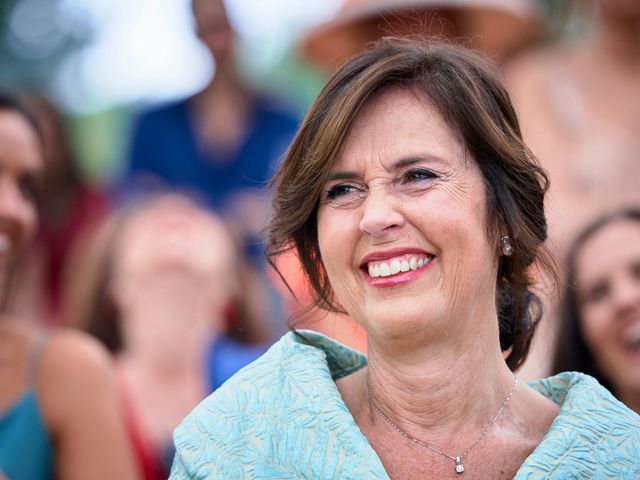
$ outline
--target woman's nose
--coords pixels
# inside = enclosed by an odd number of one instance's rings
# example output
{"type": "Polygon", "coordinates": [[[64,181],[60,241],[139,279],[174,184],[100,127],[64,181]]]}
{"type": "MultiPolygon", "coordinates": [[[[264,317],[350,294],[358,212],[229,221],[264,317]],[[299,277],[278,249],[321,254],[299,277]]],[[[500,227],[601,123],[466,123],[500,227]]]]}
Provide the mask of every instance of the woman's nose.
{"type": "Polygon", "coordinates": [[[359,226],[361,232],[376,238],[384,237],[401,229],[405,222],[404,216],[401,212],[396,199],[386,191],[370,190],[365,200],[362,205],[362,215],[359,226]]]}
{"type": "Polygon", "coordinates": [[[619,315],[622,316],[630,312],[636,312],[640,307],[640,282],[635,278],[628,278],[621,279],[616,286],[614,296],[615,305],[619,315]]]}

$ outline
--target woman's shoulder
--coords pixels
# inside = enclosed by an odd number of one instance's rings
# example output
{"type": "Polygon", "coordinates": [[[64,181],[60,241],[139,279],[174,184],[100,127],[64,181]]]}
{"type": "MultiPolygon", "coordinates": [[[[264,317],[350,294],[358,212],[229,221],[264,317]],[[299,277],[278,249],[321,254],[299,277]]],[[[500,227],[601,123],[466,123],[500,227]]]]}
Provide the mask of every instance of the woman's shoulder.
{"type": "Polygon", "coordinates": [[[57,330],[38,334],[42,336],[43,350],[42,367],[47,369],[51,374],[70,375],[94,375],[98,373],[110,373],[112,365],[111,358],[106,350],[93,338],[82,332],[67,328],[55,329],[57,330]]]}
{"type": "MultiPolygon", "coordinates": [[[[178,430],[185,430],[190,423],[201,423],[201,418],[211,418],[211,414],[232,414],[232,412],[244,412],[254,408],[274,409],[278,407],[278,400],[290,393],[282,389],[283,385],[294,382],[299,386],[299,393],[306,394],[308,389],[315,388],[313,379],[331,378],[329,366],[325,352],[314,345],[301,342],[296,332],[290,332],[275,343],[260,357],[241,369],[197,406],[185,420],[178,430]]],[[[212,427],[220,426],[212,421],[212,427]]]]}
{"type": "Polygon", "coordinates": [[[587,411],[614,419],[619,418],[621,422],[631,422],[632,425],[636,425],[640,418],[636,413],[632,411],[616,398],[594,378],[584,373],[569,371],[529,383],[533,388],[546,397],[561,406],[560,415],[578,415],[587,411]]]}
{"type": "Polygon", "coordinates": [[[108,353],[96,340],[81,332],[72,329],[63,328],[47,332],[38,332],[39,360],[35,379],[40,403],[47,423],[54,431],[73,421],[76,415],[78,405],[82,403],[90,403],[95,396],[107,391],[113,386],[112,362],[108,353]]]}
{"type": "Polygon", "coordinates": [[[555,478],[636,478],[640,471],[640,417],[616,399],[592,377],[578,372],[565,372],[554,376],[530,383],[531,387],[560,406],[560,411],[541,443],[524,464],[516,478],[536,478],[536,473],[555,478]],[[532,477],[524,475],[534,473],[532,477]]]}
{"type": "MultiPolygon", "coordinates": [[[[311,472],[326,460],[324,451],[331,449],[335,458],[351,455],[344,449],[344,443],[357,428],[345,407],[334,381],[350,367],[355,368],[351,350],[319,334],[308,332],[291,332],[276,343],[260,358],[241,370],[200,404],[181,424],[174,433],[176,452],[171,478],[206,478],[214,472],[226,478],[241,478],[248,468],[253,472],[268,472],[279,478],[298,478],[292,472],[311,472]]],[[[349,471],[361,468],[360,463],[369,464],[365,448],[356,441],[353,450],[359,457],[345,466],[349,471]]]]}
{"type": "Polygon", "coordinates": [[[51,377],[55,377],[65,383],[73,379],[74,375],[85,373],[91,376],[95,375],[98,371],[107,372],[110,368],[110,361],[108,353],[96,340],[81,332],[66,328],[60,328],[53,330],[46,330],[28,323],[17,322],[2,325],[2,341],[11,344],[12,350],[17,350],[21,356],[25,356],[33,375],[32,381],[39,383],[48,382],[51,377]]]}
{"type": "Polygon", "coordinates": [[[279,405],[273,401],[293,393],[282,389],[282,385],[295,383],[297,387],[297,394],[306,395],[313,393],[318,393],[318,389],[326,388],[335,389],[335,380],[343,377],[357,370],[366,364],[366,358],[358,352],[352,350],[319,333],[304,330],[290,332],[285,335],[257,359],[241,369],[208,397],[190,414],[195,417],[202,414],[209,415],[212,411],[221,410],[227,412],[234,409],[244,411],[249,403],[258,403],[266,408],[275,408],[279,405]]]}

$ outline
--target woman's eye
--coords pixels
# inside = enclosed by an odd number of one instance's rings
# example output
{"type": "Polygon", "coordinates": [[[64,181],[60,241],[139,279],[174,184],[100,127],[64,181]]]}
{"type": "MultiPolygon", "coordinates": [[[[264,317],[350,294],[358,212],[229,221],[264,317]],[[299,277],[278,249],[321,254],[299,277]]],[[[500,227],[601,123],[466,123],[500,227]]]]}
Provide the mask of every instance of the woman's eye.
{"type": "Polygon", "coordinates": [[[586,303],[597,303],[607,297],[609,293],[609,287],[605,284],[597,284],[590,288],[586,291],[585,300],[586,303]]]}
{"type": "Polygon", "coordinates": [[[346,183],[344,183],[339,185],[335,185],[328,190],[326,196],[328,200],[333,200],[335,199],[356,191],[356,186],[346,183]]]}
{"type": "Polygon", "coordinates": [[[431,180],[438,178],[437,174],[429,170],[421,168],[415,168],[407,171],[403,174],[400,182],[404,184],[409,183],[413,183],[431,180]]]}
{"type": "Polygon", "coordinates": [[[341,183],[333,186],[327,190],[324,197],[325,202],[340,206],[345,206],[356,202],[364,196],[366,192],[364,187],[351,183],[341,183]]]}
{"type": "Polygon", "coordinates": [[[25,178],[20,181],[18,186],[21,194],[24,198],[30,201],[33,201],[37,198],[39,189],[37,183],[34,179],[29,178],[25,178]]]}

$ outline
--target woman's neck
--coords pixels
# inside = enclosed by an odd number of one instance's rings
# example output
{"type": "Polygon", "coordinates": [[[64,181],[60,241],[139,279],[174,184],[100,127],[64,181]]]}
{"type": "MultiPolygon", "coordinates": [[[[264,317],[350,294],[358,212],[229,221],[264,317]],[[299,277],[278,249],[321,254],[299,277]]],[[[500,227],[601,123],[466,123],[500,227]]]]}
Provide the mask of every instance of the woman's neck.
{"type": "Polygon", "coordinates": [[[224,320],[216,315],[217,310],[206,296],[180,295],[171,296],[153,295],[153,301],[142,300],[132,305],[123,315],[121,323],[125,340],[127,361],[134,363],[152,375],[169,381],[193,374],[198,375],[202,373],[208,348],[215,332],[223,326],[224,320]]]}
{"type": "Polygon", "coordinates": [[[211,150],[232,154],[237,151],[246,133],[247,123],[250,113],[251,95],[242,85],[234,73],[226,70],[215,74],[213,82],[197,96],[194,103],[196,135],[202,148],[206,151],[211,150]]]}
{"type": "Polygon", "coordinates": [[[445,444],[459,432],[480,431],[496,413],[514,385],[514,377],[506,365],[497,340],[482,339],[475,335],[467,337],[460,345],[443,346],[412,352],[409,362],[407,355],[401,360],[385,354],[385,350],[376,345],[369,344],[369,364],[366,381],[368,390],[378,407],[395,423],[406,432],[417,437],[424,436],[425,432],[429,433],[428,439],[441,438],[445,444]],[[478,342],[482,342],[483,348],[478,348],[478,342]]]}
{"type": "Polygon", "coordinates": [[[197,352],[186,352],[179,362],[173,362],[170,366],[168,361],[158,361],[147,355],[143,355],[135,351],[125,351],[117,356],[117,362],[120,368],[127,372],[129,376],[137,381],[141,381],[147,386],[151,385],[160,388],[168,387],[179,388],[196,385],[198,390],[202,388],[207,376],[205,357],[197,352]]]}
{"type": "Polygon", "coordinates": [[[207,104],[231,96],[232,98],[243,97],[247,95],[246,89],[232,68],[225,68],[216,72],[212,80],[197,96],[197,100],[202,101],[207,104]]]}

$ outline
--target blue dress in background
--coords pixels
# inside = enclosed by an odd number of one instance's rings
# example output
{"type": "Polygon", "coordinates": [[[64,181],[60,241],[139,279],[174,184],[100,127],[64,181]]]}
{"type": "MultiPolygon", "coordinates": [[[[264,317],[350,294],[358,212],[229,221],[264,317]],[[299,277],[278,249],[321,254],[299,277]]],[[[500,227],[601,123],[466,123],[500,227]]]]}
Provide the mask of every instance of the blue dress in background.
{"type": "Polygon", "coordinates": [[[250,345],[236,341],[224,335],[215,338],[211,343],[208,356],[208,370],[210,391],[216,390],[226,381],[230,378],[242,368],[254,361],[267,351],[268,345],[250,345]]]}
{"type": "Polygon", "coordinates": [[[154,177],[169,186],[199,193],[207,204],[216,209],[223,209],[230,195],[239,190],[249,188],[264,188],[274,172],[293,137],[299,124],[298,118],[269,100],[258,98],[252,103],[244,139],[236,152],[232,154],[213,150],[202,151],[197,144],[189,99],[173,103],[142,113],[134,126],[131,146],[125,167],[124,178],[125,188],[145,188],[150,177],[154,177]]]}

